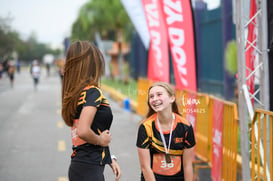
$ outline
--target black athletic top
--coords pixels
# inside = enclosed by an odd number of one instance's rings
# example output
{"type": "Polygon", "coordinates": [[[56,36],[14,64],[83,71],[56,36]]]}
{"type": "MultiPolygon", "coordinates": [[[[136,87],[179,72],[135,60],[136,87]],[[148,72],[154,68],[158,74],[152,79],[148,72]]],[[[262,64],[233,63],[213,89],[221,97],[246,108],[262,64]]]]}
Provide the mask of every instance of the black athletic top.
{"type": "Polygon", "coordinates": [[[93,106],[97,108],[97,111],[92,124],[91,129],[98,135],[106,129],[110,130],[111,125],[113,117],[111,109],[109,103],[102,93],[102,92],[98,87],[92,86],[88,86],[81,92],[77,107],[77,114],[75,118],[73,127],[71,129],[71,135],[73,147],[73,152],[71,156],[72,161],[83,162],[98,165],[103,165],[111,163],[111,158],[110,154],[109,147],[103,147],[96,145],[90,144],[79,138],[77,134],[76,135],[77,124],[79,120],[80,114],[84,106],[93,106]]]}
{"type": "MultiPolygon", "coordinates": [[[[136,146],[140,148],[148,149],[150,150],[151,166],[157,181],[178,180],[184,180],[183,163],[183,153],[184,149],[193,147],[195,145],[195,141],[194,132],[192,126],[189,121],[188,121],[179,115],[175,113],[175,121],[173,125],[173,128],[169,153],[170,153],[172,159],[170,164],[166,162],[165,154],[165,150],[160,134],[157,122],[157,113],[155,113],[140,124],[138,131],[136,146]]],[[[170,131],[168,132],[163,132],[167,147],[169,142],[170,131]]],[[[143,174],[141,174],[141,180],[144,180],[143,174]]]]}

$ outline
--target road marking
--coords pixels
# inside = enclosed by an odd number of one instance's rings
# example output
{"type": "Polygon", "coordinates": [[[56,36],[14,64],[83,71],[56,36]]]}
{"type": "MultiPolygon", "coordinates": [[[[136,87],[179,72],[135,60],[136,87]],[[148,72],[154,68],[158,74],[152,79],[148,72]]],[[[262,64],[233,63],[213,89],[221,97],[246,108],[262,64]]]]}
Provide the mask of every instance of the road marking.
{"type": "Polygon", "coordinates": [[[59,176],[58,181],[68,181],[68,178],[66,177],[60,177],[59,176]]]}
{"type": "Polygon", "coordinates": [[[61,152],[66,150],[66,145],[64,140],[59,140],[58,143],[58,151],[60,151],[61,152]]]}
{"type": "Polygon", "coordinates": [[[58,121],[57,124],[58,129],[59,128],[63,128],[64,126],[62,119],[61,121],[58,121]]]}

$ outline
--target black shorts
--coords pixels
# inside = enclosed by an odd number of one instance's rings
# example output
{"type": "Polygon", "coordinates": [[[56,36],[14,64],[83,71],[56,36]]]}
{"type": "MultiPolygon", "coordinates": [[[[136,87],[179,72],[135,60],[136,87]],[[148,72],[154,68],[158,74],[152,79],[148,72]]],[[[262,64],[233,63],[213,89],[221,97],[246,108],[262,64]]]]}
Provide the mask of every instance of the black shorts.
{"type": "Polygon", "coordinates": [[[103,173],[104,171],[105,166],[98,165],[94,165],[77,162],[71,162],[69,169],[69,181],[105,181],[103,173]]]}
{"type": "Polygon", "coordinates": [[[33,78],[34,82],[34,84],[38,84],[39,82],[39,78],[33,78]]]}
{"type": "Polygon", "coordinates": [[[9,77],[11,81],[14,80],[14,74],[9,74],[9,77]]]}

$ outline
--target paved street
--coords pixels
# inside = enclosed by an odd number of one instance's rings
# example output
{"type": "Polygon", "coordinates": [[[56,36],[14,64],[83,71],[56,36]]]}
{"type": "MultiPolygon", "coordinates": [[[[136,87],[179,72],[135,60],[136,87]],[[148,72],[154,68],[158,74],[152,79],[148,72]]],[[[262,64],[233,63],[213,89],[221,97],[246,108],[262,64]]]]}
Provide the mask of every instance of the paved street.
{"type": "MultiPolygon", "coordinates": [[[[42,70],[42,74],[37,92],[34,90],[33,81],[29,73],[28,67],[20,73],[15,75],[14,87],[10,88],[9,80],[6,75],[0,80],[0,141],[1,145],[0,158],[0,181],[68,181],[67,176],[67,171],[70,159],[71,150],[70,129],[64,125],[61,116],[61,86],[60,79],[56,70],[51,69],[51,75],[47,78],[45,69],[42,70]]],[[[118,104],[110,100],[110,103],[112,107],[114,118],[111,131],[112,135],[111,149],[111,153],[116,155],[122,170],[122,174],[121,181],[138,181],[140,173],[139,164],[135,145],[137,125],[141,118],[134,114],[127,112],[118,104]]],[[[115,179],[109,166],[107,166],[105,172],[106,181],[111,181],[115,179]]]]}

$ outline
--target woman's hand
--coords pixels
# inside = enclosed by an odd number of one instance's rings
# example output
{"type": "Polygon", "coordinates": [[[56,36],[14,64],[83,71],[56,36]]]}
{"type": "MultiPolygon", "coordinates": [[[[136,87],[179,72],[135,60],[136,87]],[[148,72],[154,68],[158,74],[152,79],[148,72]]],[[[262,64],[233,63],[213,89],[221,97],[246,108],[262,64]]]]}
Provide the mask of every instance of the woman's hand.
{"type": "Polygon", "coordinates": [[[116,160],[114,159],[112,159],[112,161],[111,165],[110,165],[113,171],[113,173],[114,173],[116,177],[115,181],[118,181],[119,180],[121,175],[121,171],[119,166],[116,160]]]}
{"type": "Polygon", "coordinates": [[[98,136],[98,140],[97,145],[101,145],[99,146],[105,147],[109,146],[111,139],[111,135],[109,131],[110,130],[106,130],[104,131],[98,136]]]}

